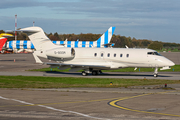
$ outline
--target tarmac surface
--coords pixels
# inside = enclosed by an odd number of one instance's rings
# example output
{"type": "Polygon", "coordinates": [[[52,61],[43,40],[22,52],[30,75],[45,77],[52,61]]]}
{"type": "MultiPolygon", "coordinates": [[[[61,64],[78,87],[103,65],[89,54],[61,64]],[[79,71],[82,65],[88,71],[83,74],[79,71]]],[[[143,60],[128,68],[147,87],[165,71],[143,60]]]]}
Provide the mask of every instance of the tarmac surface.
{"type": "MultiPolygon", "coordinates": [[[[165,90],[161,88],[165,87],[163,85],[141,86],[135,86],[127,88],[70,88],[48,89],[10,89],[0,88],[0,119],[3,120],[33,120],[54,120],[58,119],[63,120],[88,120],[105,119],[120,120],[118,119],[127,120],[180,120],[180,84],[172,84],[167,87],[173,89],[165,90]]],[[[49,67],[47,66],[36,65],[34,60],[31,54],[7,54],[5,55],[0,55],[0,75],[11,75],[42,76],[65,77],[82,77],[80,73],[76,73],[36,72],[30,72],[25,70],[49,67]]],[[[106,77],[119,78],[138,78],[143,79],[146,77],[147,79],[152,78],[154,80],[152,73],[106,73],[99,76],[94,76],[90,75],[85,77],[106,77]]],[[[159,73],[159,77],[155,79],[159,79],[180,80],[180,74],[177,72],[168,72],[166,73],[159,73]]]]}
{"type": "Polygon", "coordinates": [[[33,119],[34,120],[52,120],[59,119],[64,120],[66,119],[75,120],[108,119],[117,120],[121,119],[126,120],[176,120],[180,119],[180,94],[179,90],[173,90],[151,89],[122,88],[71,88],[67,89],[0,89],[0,116],[1,120],[25,120],[23,119],[29,120],[33,119]]]}

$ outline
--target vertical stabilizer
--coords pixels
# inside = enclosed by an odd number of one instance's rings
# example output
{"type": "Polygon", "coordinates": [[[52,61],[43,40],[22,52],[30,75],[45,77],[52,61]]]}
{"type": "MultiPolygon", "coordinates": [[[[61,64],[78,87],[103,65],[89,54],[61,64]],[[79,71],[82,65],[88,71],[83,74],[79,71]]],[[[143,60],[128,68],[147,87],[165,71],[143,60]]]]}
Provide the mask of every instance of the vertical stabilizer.
{"type": "Polygon", "coordinates": [[[6,33],[1,33],[0,36],[0,51],[1,51],[3,47],[6,42],[8,37],[12,37],[13,35],[6,33]]]}
{"type": "Polygon", "coordinates": [[[102,46],[107,47],[106,44],[109,44],[113,35],[114,31],[115,31],[115,27],[110,27],[97,41],[97,47],[101,47],[102,46]]]}
{"type": "Polygon", "coordinates": [[[48,50],[46,49],[51,49],[55,47],[56,47],[56,45],[52,43],[52,41],[47,37],[42,29],[43,28],[37,27],[26,27],[28,28],[24,28],[19,31],[21,31],[27,34],[29,38],[33,44],[36,50],[41,51],[48,50]]]}

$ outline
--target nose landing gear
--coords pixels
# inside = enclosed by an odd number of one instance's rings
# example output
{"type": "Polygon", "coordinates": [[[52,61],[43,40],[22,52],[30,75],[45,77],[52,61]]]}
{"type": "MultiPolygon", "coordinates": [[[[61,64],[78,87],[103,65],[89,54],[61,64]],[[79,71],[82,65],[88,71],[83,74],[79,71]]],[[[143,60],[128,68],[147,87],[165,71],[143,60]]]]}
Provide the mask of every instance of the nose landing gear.
{"type": "Polygon", "coordinates": [[[158,77],[158,68],[156,66],[154,73],[154,77],[158,77]]]}
{"type": "Polygon", "coordinates": [[[158,77],[158,74],[154,74],[154,77],[158,77]]]}

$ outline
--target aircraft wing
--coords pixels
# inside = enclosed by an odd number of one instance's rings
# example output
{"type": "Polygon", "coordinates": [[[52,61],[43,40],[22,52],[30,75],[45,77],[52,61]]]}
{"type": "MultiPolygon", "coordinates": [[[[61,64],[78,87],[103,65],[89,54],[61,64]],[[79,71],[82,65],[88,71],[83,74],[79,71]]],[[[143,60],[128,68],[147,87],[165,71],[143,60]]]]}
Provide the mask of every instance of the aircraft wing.
{"type": "Polygon", "coordinates": [[[62,66],[77,67],[83,67],[81,68],[87,67],[87,68],[92,67],[95,68],[93,67],[98,67],[96,68],[100,67],[104,68],[102,67],[111,67],[109,66],[97,65],[93,65],[79,64],[71,64],[57,63],[44,63],[44,64],[53,66],[57,67],[57,66],[61,67],[62,66]]]}
{"type": "Polygon", "coordinates": [[[60,63],[45,63],[43,64],[50,65],[51,68],[55,68],[57,67],[61,70],[68,69],[66,68],[71,68],[71,70],[72,72],[74,68],[76,72],[76,69],[79,70],[92,68],[95,69],[103,70],[104,69],[111,69],[109,68],[113,69],[111,68],[117,69],[127,67],[125,64],[113,62],[106,62],[99,64],[101,63],[94,64],[96,63],[83,62],[74,64],[60,63]]]}

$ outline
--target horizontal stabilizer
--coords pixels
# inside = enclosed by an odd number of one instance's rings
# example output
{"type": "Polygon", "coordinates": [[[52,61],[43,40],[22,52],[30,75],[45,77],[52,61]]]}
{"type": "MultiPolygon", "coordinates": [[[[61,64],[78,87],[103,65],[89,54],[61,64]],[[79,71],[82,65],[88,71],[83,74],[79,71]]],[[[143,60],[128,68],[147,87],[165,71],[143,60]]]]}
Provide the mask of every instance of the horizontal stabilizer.
{"type": "Polygon", "coordinates": [[[8,38],[6,37],[13,37],[13,35],[11,34],[5,33],[1,33],[0,35],[0,39],[2,37],[8,38]]]}
{"type": "Polygon", "coordinates": [[[40,31],[36,30],[26,30],[20,29],[22,30],[17,30],[17,32],[21,32],[28,33],[36,33],[40,31]]]}
{"type": "Polygon", "coordinates": [[[114,43],[106,43],[108,44],[104,44],[101,46],[110,47],[111,47],[115,45],[114,43]]]}

